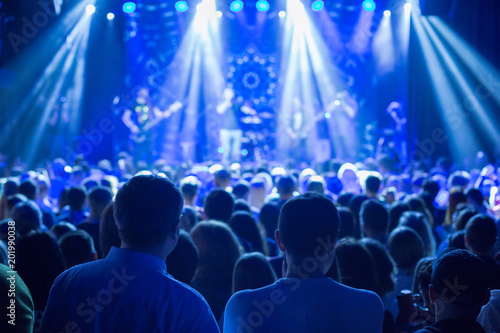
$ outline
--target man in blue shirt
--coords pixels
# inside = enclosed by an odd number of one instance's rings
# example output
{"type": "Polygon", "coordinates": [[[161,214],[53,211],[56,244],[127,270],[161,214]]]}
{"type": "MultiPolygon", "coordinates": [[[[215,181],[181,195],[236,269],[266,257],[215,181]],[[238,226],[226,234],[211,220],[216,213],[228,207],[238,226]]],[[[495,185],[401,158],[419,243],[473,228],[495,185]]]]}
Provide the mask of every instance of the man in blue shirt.
{"type": "Polygon", "coordinates": [[[105,259],[77,266],[64,272],[55,281],[51,291],[41,326],[40,332],[215,332],[219,332],[217,324],[208,305],[201,295],[187,285],[173,279],[167,272],[165,262],[166,257],[175,247],[178,241],[180,216],[183,205],[182,195],[172,183],[162,177],[150,176],[135,176],[121,188],[116,197],[114,205],[114,214],[120,237],[122,241],[120,249],[113,247],[105,259]]]}
{"type": "Polygon", "coordinates": [[[380,298],[373,292],[355,289],[342,285],[325,276],[333,262],[336,239],[340,223],[339,215],[333,202],[321,194],[310,192],[303,195],[290,199],[281,209],[276,236],[277,243],[284,256],[283,278],[269,286],[254,290],[241,291],[233,295],[226,306],[224,324],[224,333],[249,333],[266,332],[281,333],[302,332],[381,333],[384,309],[380,298]]]}

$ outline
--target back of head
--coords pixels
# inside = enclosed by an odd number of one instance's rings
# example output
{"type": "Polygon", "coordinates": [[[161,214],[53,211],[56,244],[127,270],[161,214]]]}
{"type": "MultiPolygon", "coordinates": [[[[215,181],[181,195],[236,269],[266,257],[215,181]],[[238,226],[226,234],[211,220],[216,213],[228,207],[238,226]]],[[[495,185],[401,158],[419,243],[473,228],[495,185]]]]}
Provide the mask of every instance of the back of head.
{"type": "Polygon", "coordinates": [[[231,282],[234,265],[240,256],[240,246],[236,237],[229,227],[224,223],[213,221],[204,221],[197,224],[191,231],[191,236],[199,252],[199,257],[198,266],[195,274],[195,278],[201,280],[218,275],[221,279],[217,282],[223,285],[230,285],[231,282]]]}
{"type": "Polygon", "coordinates": [[[485,277],[488,273],[486,264],[478,257],[465,250],[455,250],[445,254],[434,262],[431,279],[432,289],[439,295],[444,306],[451,304],[463,308],[477,308],[475,316],[479,313],[480,307],[485,304],[489,298],[488,281],[485,277]],[[452,290],[452,288],[458,288],[458,290],[452,290]]]}
{"type": "Polygon", "coordinates": [[[498,231],[495,222],[490,216],[482,215],[477,215],[471,218],[467,224],[465,229],[466,231],[466,244],[471,251],[479,255],[483,255],[490,254],[490,252],[493,248],[497,240],[498,231]]]}
{"type": "Polygon", "coordinates": [[[3,187],[3,195],[6,197],[18,193],[19,187],[19,180],[18,182],[17,178],[8,178],[4,184],[3,187]]]}
{"type": "Polygon", "coordinates": [[[42,220],[42,214],[39,208],[34,201],[29,200],[24,202],[21,202],[14,206],[12,214],[12,217],[16,224],[16,233],[21,236],[22,236],[33,230],[39,230],[41,226],[42,220]]]}
{"type": "Polygon", "coordinates": [[[379,202],[375,200],[365,200],[361,206],[360,216],[360,220],[362,228],[365,232],[367,236],[372,237],[382,235],[386,235],[389,218],[388,212],[386,208],[379,202]]]}
{"type": "Polygon", "coordinates": [[[50,232],[55,236],[56,240],[58,240],[67,233],[71,231],[76,231],[77,229],[74,225],[68,222],[58,222],[60,223],[54,225],[50,228],[50,232]]]}
{"type": "Polygon", "coordinates": [[[183,209],[181,217],[180,227],[184,230],[189,233],[194,226],[198,223],[198,215],[196,211],[192,208],[186,205],[183,209]]]}
{"type": "Polygon", "coordinates": [[[308,184],[307,191],[321,193],[319,194],[324,194],[325,190],[326,184],[324,180],[321,176],[311,176],[308,180],[308,184]]]}
{"type": "Polygon", "coordinates": [[[6,202],[6,209],[5,213],[4,218],[9,218],[11,217],[14,206],[21,202],[23,202],[27,200],[27,199],[24,195],[20,194],[15,194],[7,197],[6,202]]]}
{"type": "Polygon", "coordinates": [[[247,241],[251,244],[253,250],[265,254],[268,252],[265,249],[264,242],[257,224],[253,217],[250,213],[242,211],[236,211],[231,217],[228,223],[231,228],[236,235],[241,238],[247,241]]]}
{"type": "Polygon", "coordinates": [[[37,198],[37,187],[35,182],[31,180],[27,179],[20,184],[18,189],[19,193],[24,195],[27,199],[35,201],[37,198]]]}
{"type": "Polygon", "coordinates": [[[377,275],[378,281],[378,294],[381,296],[385,295],[393,291],[395,287],[395,284],[392,278],[392,274],[394,273],[394,264],[389,254],[383,244],[378,241],[368,238],[364,238],[360,240],[360,244],[364,246],[368,251],[372,257],[377,275]]]}
{"type": "Polygon", "coordinates": [[[355,223],[353,214],[352,213],[349,208],[343,207],[338,208],[338,209],[340,220],[340,228],[338,236],[338,239],[341,239],[345,237],[354,237],[354,230],[355,228],[354,223],[355,223]]]}
{"type": "Polygon", "coordinates": [[[180,183],[180,187],[182,194],[186,200],[193,200],[196,195],[197,195],[200,184],[201,184],[199,180],[194,176],[189,176],[183,179],[182,179],[180,183]]]}
{"type": "Polygon", "coordinates": [[[244,211],[250,213],[252,213],[251,207],[248,204],[244,199],[236,199],[234,203],[234,212],[240,211],[244,211]]]}
{"type": "Polygon", "coordinates": [[[425,180],[422,186],[423,191],[427,193],[432,199],[433,200],[435,199],[440,190],[439,185],[436,181],[427,179],[429,180],[425,180]]]}
{"type": "Polygon", "coordinates": [[[229,186],[231,178],[231,176],[230,172],[224,169],[222,169],[215,172],[215,185],[219,188],[225,189],[225,188],[229,186]]]}
{"type": "Polygon", "coordinates": [[[150,175],[132,177],[128,182],[124,184],[118,192],[114,204],[114,216],[120,237],[122,241],[130,245],[141,248],[146,248],[160,245],[167,240],[170,235],[175,235],[178,227],[183,204],[182,195],[173,183],[162,177],[150,175]]]}
{"type": "Polygon", "coordinates": [[[76,265],[92,261],[97,259],[96,251],[94,245],[93,239],[88,233],[83,230],[78,230],[74,231],[71,231],[63,235],[59,241],[59,244],[65,263],[66,270],[76,265]]]}
{"type": "Polygon", "coordinates": [[[423,242],[426,256],[430,256],[434,255],[436,243],[429,224],[424,214],[419,212],[409,211],[402,214],[399,225],[408,227],[416,231],[421,238],[423,242]]]}
{"type": "Polygon", "coordinates": [[[392,232],[399,224],[399,220],[402,214],[407,211],[410,211],[411,209],[410,205],[402,201],[395,201],[391,206],[389,210],[389,219],[388,230],[387,228],[388,233],[392,232]]]}
{"type": "Polygon", "coordinates": [[[379,178],[375,176],[371,175],[367,177],[365,183],[365,187],[367,192],[376,193],[378,192],[380,188],[381,182],[380,178],[379,178]]]}
{"type": "Polygon", "coordinates": [[[474,204],[475,206],[479,207],[483,206],[484,197],[480,189],[474,188],[472,188],[466,191],[466,195],[469,201],[470,202],[474,204]]]}
{"type": "Polygon", "coordinates": [[[339,241],[335,249],[335,258],[339,271],[341,283],[354,288],[370,290],[378,293],[378,282],[375,268],[373,260],[367,249],[356,240],[352,238],[345,238],[339,241]]]}
{"type": "Polygon", "coordinates": [[[79,211],[84,209],[85,200],[86,198],[86,194],[85,190],[81,187],[73,187],[71,188],[70,188],[67,195],[68,203],[68,204],[73,211],[79,211]]]}
{"type": "Polygon", "coordinates": [[[228,222],[233,212],[234,208],[234,200],[231,194],[222,189],[216,189],[211,192],[208,195],[205,199],[204,210],[205,208],[205,213],[209,219],[216,220],[224,222],[228,222]]]}
{"type": "Polygon", "coordinates": [[[269,285],[275,282],[277,278],[275,272],[265,256],[257,252],[255,253],[249,253],[242,256],[235,264],[233,275],[233,293],[241,290],[256,289],[269,285]]]}
{"type": "Polygon", "coordinates": [[[238,199],[245,199],[247,198],[250,191],[250,186],[248,182],[244,181],[241,181],[236,184],[235,185],[232,190],[233,195],[238,199]]]}
{"type": "Polygon", "coordinates": [[[290,175],[284,175],[279,178],[276,185],[278,193],[282,196],[291,196],[293,193],[296,187],[296,182],[294,176],[290,175]]]}
{"type": "Polygon", "coordinates": [[[282,207],[279,219],[278,228],[280,232],[282,241],[288,253],[296,257],[313,256],[319,247],[321,250],[321,244],[335,242],[339,231],[340,221],[339,215],[334,203],[323,195],[312,192],[308,192],[290,200],[282,207]]]}
{"type": "Polygon", "coordinates": [[[112,192],[107,188],[98,186],[93,188],[89,193],[88,197],[89,201],[89,205],[91,212],[95,214],[98,219],[101,215],[105,207],[111,203],[113,196],[112,192]]]}
{"type": "Polygon", "coordinates": [[[389,236],[387,246],[390,254],[396,266],[399,271],[406,271],[409,275],[413,275],[414,268],[417,263],[424,255],[424,245],[420,236],[412,229],[408,227],[401,226],[393,230],[389,236]]]}
{"type": "Polygon", "coordinates": [[[175,248],[167,257],[166,262],[168,272],[176,279],[189,285],[194,276],[198,263],[198,251],[194,243],[187,231],[181,230],[179,236],[178,242],[175,248]]]}
{"type": "Polygon", "coordinates": [[[59,247],[55,239],[49,233],[43,232],[33,232],[17,239],[16,248],[16,266],[19,274],[30,290],[36,310],[44,310],[50,289],[56,277],[64,271],[64,264],[62,255],[59,247]]]}
{"type": "Polygon", "coordinates": [[[280,208],[277,204],[273,203],[266,203],[262,208],[259,214],[259,222],[264,226],[267,236],[268,237],[274,239],[274,233],[278,226],[278,222],[280,213],[280,208]]]}
{"type": "Polygon", "coordinates": [[[420,259],[416,266],[414,274],[412,292],[414,294],[420,294],[422,298],[422,302],[424,307],[429,307],[430,305],[429,295],[428,291],[428,287],[431,283],[432,266],[435,259],[431,257],[427,257],[420,259]]]}
{"type": "Polygon", "coordinates": [[[458,213],[458,214],[453,224],[453,226],[454,230],[458,231],[460,230],[464,230],[467,224],[471,218],[480,213],[479,212],[479,211],[472,207],[468,207],[463,209],[458,213]]]}
{"type": "Polygon", "coordinates": [[[110,203],[104,210],[101,216],[99,227],[99,240],[102,256],[103,258],[107,256],[112,247],[121,247],[121,240],[119,236],[113,213],[113,208],[114,204],[110,203]]]}

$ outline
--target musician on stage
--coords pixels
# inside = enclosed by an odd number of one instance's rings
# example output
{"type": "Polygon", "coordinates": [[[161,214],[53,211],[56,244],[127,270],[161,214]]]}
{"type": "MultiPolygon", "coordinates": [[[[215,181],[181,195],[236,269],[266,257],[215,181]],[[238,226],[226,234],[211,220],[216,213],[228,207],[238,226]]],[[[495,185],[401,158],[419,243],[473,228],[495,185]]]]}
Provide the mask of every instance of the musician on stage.
{"type": "Polygon", "coordinates": [[[150,95],[149,89],[145,87],[140,87],[134,100],[130,103],[129,108],[125,110],[122,116],[122,120],[129,129],[131,133],[129,137],[134,158],[136,162],[140,161],[144,161],[150,164],[158,157],[158,152],[156,148],[156,140],[158,135],[157,126],[162,120],[170,117],[172,113],[178,111],[182,106],[182,102],[174,102],[167,110],[163,111],[153,105],[150,95]]]}
{"type": "Polygon", "coordinates": [[[240,117],[241,113],[248,115],[255,115],[256,111],[248,105],[240,104],[235,97],[235,93],[233,89],[227,87],[223,92],[222,96],[223,98],[222,102],[216,108],[217,113],[222,116],[222,122],[220,132],[220,139],[222,150],[222,163],[225,164],[240,161],[241,141],[243,132],[240,128],[240,117]]]}

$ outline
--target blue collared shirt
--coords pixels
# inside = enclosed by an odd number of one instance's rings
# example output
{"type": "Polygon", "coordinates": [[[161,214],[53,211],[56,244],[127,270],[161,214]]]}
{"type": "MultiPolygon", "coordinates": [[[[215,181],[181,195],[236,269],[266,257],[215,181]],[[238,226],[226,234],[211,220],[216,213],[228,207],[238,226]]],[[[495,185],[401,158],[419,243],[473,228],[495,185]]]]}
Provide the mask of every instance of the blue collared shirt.
{"type": "Polygon", "coordinates": [[[217,324],[207,303],[200,294],[188,286],[174,279],[167,273],[165,262],[157,256],[113,247],[107,257],[104,259],[76,266],[62,273],[53,284],[42,322],[40,332],[44,333],[75,332],[149,332],[219,332],[217,324]]]}

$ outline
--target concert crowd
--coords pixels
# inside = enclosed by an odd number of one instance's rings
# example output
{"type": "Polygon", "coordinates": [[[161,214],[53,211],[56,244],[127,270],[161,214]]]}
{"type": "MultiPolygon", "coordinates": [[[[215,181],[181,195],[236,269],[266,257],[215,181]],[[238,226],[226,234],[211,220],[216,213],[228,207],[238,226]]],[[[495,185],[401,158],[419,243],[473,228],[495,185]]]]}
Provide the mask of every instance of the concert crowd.
{"type": "Polygon", "coordinates": [[[122,151],[113,162],[105,159],[93,164],[76,155],[72,161],[56,159],[30,169],[20,161],[1,164],[0,230],[1,332],[388,332],[500,332],[500,167],[481,153],[473,160],[460,164],[443,157],[401,167],[389,154],[350,163],[334,159],[309,167],[292,161],[220,164],[214,163],[172,165],[159,159],[150,167],[122,151]]]}

